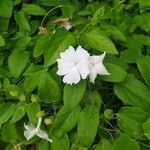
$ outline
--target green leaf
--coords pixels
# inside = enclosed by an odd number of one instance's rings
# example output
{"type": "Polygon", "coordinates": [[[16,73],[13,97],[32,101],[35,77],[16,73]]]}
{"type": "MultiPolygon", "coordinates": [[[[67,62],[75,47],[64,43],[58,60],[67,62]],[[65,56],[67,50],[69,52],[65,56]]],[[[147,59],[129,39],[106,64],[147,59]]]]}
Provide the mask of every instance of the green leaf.
{"type": "Polygon", "coordinates": [[[8,63],[9,69],[11,73],[13,76],[13,77],[17,78],[21,75],[25,68],[27,64],[29,57],[28,53],[25,51],[19,49],[15,49],[11,54],[8,59],[8,63]]]}
{"type": "Polygon", "coordinates": [[[129,39],[128,40],[126,44],[127,48],[126,50],[121,53],[121,58],[125,60],[125,62],[130,63],[135,63],[139,60],[137,59],[143,58],[142,51],[141,53],[141,48],[144,46],[150,46],[150,38],[147,36],[140,34],[136,34],[134,35],[129,39]]]}
{"type": "Polygon", "coordinates": [[[150,66],[149,68],[150,64],[150,57],[144,57],[144,58],[137,61],[138,68],[141,74],[145,80],[148,85],[150,86],[150,66]]]}
{"type": "Polygon", "coordinates": [[[13,1],[11,0],[1,0],[0,3],[0,17],[9,18],[11,17],[13,8],[13,1]]]}
{"type": "Polygon", "coordinates": [[[14,104],[10,103],[6,103],[1,109],[0,114],[0,128],[2,124],[8,121],[11,116],[13,115],[16,108],[14,104]]]}
{"type": "Polygon", "coordinates": [[[17,136],[17,131],[15,127],[15,124],[10,124],[12,123],[8,122],[2,127],[1,137],[2,135],[2,140],[6,142],[16,143],[17,142],[18,134],[17,136]]]}
{"type": "Polygon", "coordinates": [[[47,71],[47,69],[46,69],[41,65],[36,65],[32,63],[30,65],[26,70],[23,75],[26,76],[31,76],[35,74],[37,74],[44,71],[47,71]]]}
{"type": "Polygon", "coordinates": [[[112,148],[112,144],[106,139],[102,139],[97,145],[95,150],[111,150],[112,148]]]}
{"type": "Polygon", "coordinates": [[[121,147],[121,150],[140,150],[140,147],[136,141],[128,136],[129,135],[123,134],[120,135],[120,136],[116,141],[113,146],[112,150],[120,150],[121,147]]]}
{"type": "Polygon", "coordinates": [[[87,16],[91,15],[91,11],[86,10],[83,10],[79,11],[78,15],[81,16],[87,16]]]}
{"type": "Polygon", "coordinates": [[[5,46],[5,42],[2,36],[0,34],[0,46],[5,46]]]}
{"type": "Polygon", "coordinates": [[[37,5],[33,4],[24,4],[22,10],[24,12],[27,14],[31,15],[40,16],[44,16],[46,13],[45,9],[44,9],[41,7],[37,5]]]}
{"type": "Polygon", "coordinates": [[[42,75],[41,71],[40,73],[35,74],[31,76],[25,78],[24,85],[24,90],[28,92],[32,92],[38,85],[42,75]]]}
{"type": "Polygon", "coordinates": [[[125,80],[126,78],[126,74],[125,70],[124,70],[120,67],[114,64],[108,63],[106,64],[105,65],[108,71],[111,75],[102,76],[102,79],[109,82],[121,82],[125,80]]]}
{"type": "Polygon", "coordinates": [[[39,143],[38,144],[38,150],[50,150],[50,145],[48,141],[43,140],[39,143]]]}
{"type": "Polygon", "coordinates": [[[62,12],[63,16],[63,17],[72,18],[73,16],[74,10],[75,10],[73,6],[70,4],[66,4],[64,5],[62,6],[64,7],[61,7],[62,12]]]}
{"type": "Polygon", "coordinates": [[[0,27],[0,32],[6,32],[8,29],[9,23],[9,19],[3,18],[0,17],[0,23],[1,29],[0,27]]]}
{"type": "Polygon", "coordinates": [[[105,9],[104,7],[100,7],[99,9],[95,11],[91,20],[92,24],[94,25],[96,23],[100,20],[101,20],[104,15],[105,9]]]}
{"type": "Polygon", "coordinates": [[[25,12],[19,11],[21,12],[16,12],[15,14],[15,18],[16,22],[19,27],[20,31],[30,31],[30,29],[31,31],[30,26],[26,17],[24,13],[25,12]]]}
{"type": "Polygon", "coordinates": [[[80,144],[85,147],[90,147],[92,144],[94,140],[96,135],[99,122],[99,111],[95,105],[90,105],[88,106],[80,113],[78,123],[77,132],[80,144]]]}
{"type": "Polygon", "coordinates": [[[100,94],[96,91],[92,91],[91,93],[90,91],[90,94],[87,100],[88,100],[97,107],[98,110],[100,110],[102,102],[102,98],[100,94]]]}
{"type": "Polygon", "coordinates": [[[20,38],[16,41],[15,45],[15,49],[20,49],[24,50],[28,47],[30,42],[31,42],[31,37],[27,36],[25,37],[20,38]]]}
{"type": "Polygon", "coordinates": [[[115,46],[111,40],[103,33],[101,32],[99,28],[95,28],[93,29],[87,33],[86,33],[82,36],[81,37],[81,42],[89,47],[94,49],[98,51],[104,52],[105,50],[108,53],[112,54],[116,54],[118,53],[116,48],[115,47],[115,46]]]}
{"type": "Polygon", "coordinates": [[[59,31],[58,29],[54,35],[53,35],[49,44],[49,48],[46,52],[44,56],[44,63],[45,67],[47,67],[54,64],[59,57],[60,56],[60,52],[64,52],[69,46],[69,45],[73,45],[72,46],[76,44],[76,39],[74,35],[69,32],[68,32],[64,29],[59,29],[59,31]]]}
{"type": "Polygon", "coordinates": [[[9,78],[13,76],[10,74],[11,73],[1,67],[0,68],[0,77],[4,77],[9,78]]]}
{"type": "Polygon", "coordinates": [[[43,73],[40,80],[38,87],[38,91],[39,97],[42,99],[40,100],[46,103],[50,103],[53,102],[58,101],[60,100],[61,92],[60,93],[60,88],[55,80],[52,78],[51,77],[48,73],[43,73]]]}
{"type": "Polygon", "coordinates": [[[150,14],[146,13],[148,14],[143,14],[138,16],[138,15],[134,18],[135,22],[135,24],[143,30],[147,32],[147,34],[150,30],[150,21],[149,23],[150,18],[150,14]]]}
{"type": "Polygon", "coordinates": [[[25,115],[26,111],[26,107],[25,103],[20,102],[17,106],[17,107],[14,113],[10,122],[10,123],[14,123],[18,121],[25,115]]]}
{"type": "Polygon", "coordinates": [[[145,123],[144,121],[143,127],[144,133],[147,138],[150,139],[150,117],[145,123]]]}
{"type": "Polygon", "coordinates": [[[144,0],[139,0],[140,7],[143,8],[149,8],[150,6],[150,1],[144,0]]]}
{"type": "Polygon", "coordinates": [[[72,109],[76,107],[80,102],[82,99],[84,95],[84,93],[86,89],[86,82],[87,81],[83,80],[81,81],[77,84],[70,85],[66,84],[64,88],[63,99],[63,100],[65,107],[69,108],[67,109],[72,109]]]}
{"type": "Polygon", "coordinates": [[[137,62],[138,59],[142,58],[141,51],[140,52],[140,47],[139,47],[132,45],[132,47],[130,47],[126,50],[121,53],[121,58],[127,63],[133,63],[137,62]]]}
{"type": "Polygon", "coordinates": [[[125,70],[129,69],[129,67],[125,61],[121,58],[117,57],[113,55],[108,55],[106,58],[106,62],[112,63],[120,67],[125,70]]]}
{"type": "Polygon", "coordinates": [[[124,34],[116,27],[111,25],[105,24],[102,26],[104,28],[107,35],[116,40],[125,41],[126,41],[126,38],[124,34]]]}
{"type": "Polygon", "coordinates": [[[35,57],[37,57],[44,53],[48,48],[50,40],[51,40],[52,34],[53,33],[49,33],[41,35],[37,38],[37,39],[35,43],[35,45],[33,55],[35,57]]]}
{"type": "Polygon", "coordinates": [[[72,112],[69,108],[69,111],[66,107],[62,107],[59,112],[58,112],[54,121],[53,124],[51,131],[55,136],[60,137],[61,137],[66,133],[72,130],[76,125],[78,120],[80,109],[80,108],[78,105],[77,107],[72,110],[72,112]]]}
{"type": "Polygon", "coordinates": [[[30,92],[34,90],[38,85],[40,81],[42,74],[47,71],[47,69],[43,69],[45,68],[41,65],[37,65],[31,64],[28,69],[24,72],[25,79],[24,84],[24,90],[28,92],[30,92]]]}
{"type": "Polygon", "coordinates": [[[58,0],[39,0],[39,3],[44,6],[58,6],[60,3],[60,1],[58,0]]]}
{"type": "Polygon", "coordinates": [[[134,76],[130,75],[128,75],[126,80],[125,81],[120,83],[116,83],[114,89],[115,94],[117,95],[119,99],[121,99],[123,103],[135,106],[136,107],[142,108],[143,109],[147,111],[150,111],[149,109],[150,107],[150,91],[147,86],[144,85],[141,81],[137,80],[134,76]]]}
{"type": "Polygon", "coordinates": [[[127,133],[133,137],[134,137],[138,138],[142,133],[143,135],[143,123],[148,119],[150,115],[146,112],[143,110],[139,108],[133,107],[122,107],[118,113],[117,114],[117,118],[118,126],[126,133],[127,133]]]}
{"type": "Polygon", "coordinates": [[[50,150],[69,150],[69,139],[67,135],[66,135],[61,138],[53,138],[53,141],[50,145],[50,150]]]}
{"type": "Polygon", "coordinates": [[[40,105],[36,102],[32,103],[31,103],[27,105],[26,110],[28,117],[31,123],[36,124],[37,124],[38,120],[38,118],[36,116],[37,114],[40,110],[40,105]]]}

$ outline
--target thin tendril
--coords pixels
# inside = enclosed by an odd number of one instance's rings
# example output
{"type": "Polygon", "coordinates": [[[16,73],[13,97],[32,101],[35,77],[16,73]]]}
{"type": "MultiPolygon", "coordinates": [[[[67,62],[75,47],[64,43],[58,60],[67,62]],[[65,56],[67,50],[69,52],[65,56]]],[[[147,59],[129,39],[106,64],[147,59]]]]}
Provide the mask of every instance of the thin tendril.
{"type": "Polygon", "coordinates": [[[62,7],[62,5],[59,5],[49,10],[43,18],[40,26],[42,27],[46,18],[49,14],[49,13],[58,8],[62,7]]]}

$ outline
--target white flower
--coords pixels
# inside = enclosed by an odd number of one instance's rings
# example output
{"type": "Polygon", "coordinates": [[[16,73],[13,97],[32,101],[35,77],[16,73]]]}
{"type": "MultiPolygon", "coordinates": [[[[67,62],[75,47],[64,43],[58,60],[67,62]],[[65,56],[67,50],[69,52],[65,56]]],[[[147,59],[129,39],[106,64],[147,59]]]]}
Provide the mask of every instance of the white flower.
{"type": "Polygon", "coordinates": [[[110,74],[107,70],[103,64],[103,61],[105,57],[106,53],[105,51],[102,55],[96,56],[90,56],[89,60],[90,62],[90,71],[89,78],[90,76],[90,81],[94,83],[94,82],[96,78],[97,74],[102,75],[110,75],[110,74]]]}
{"type": "Polygon", "coordinates": [[[25,129],[24,134],[24,135],[28,141],[29,140],[34,136],[37,135],[37,136],[50,142],[53,142],[51,141],[53,140],[49,139],[48,134],[44,131],[40,129],[42,118],[39,118],[37,127],[33,125],[34,124],[28,125],[24,124],[25,129]]]}
{"type": "Polygon", "coordinates": [[[65,76],[63,78],[63,82],[72,85],[73,83],[76,84],[80,81],[81,77],[82,79],[86,79],[90,72],[89,67],[89,53],[80,46],[79,45],[75,52],[75,50],[72,46],[68,46],[70,47],[64,52],[60,53],[60,57],[62,57],[57,60],[58,64],[58,69],[57,74],[61,76],[65,76]]]}
{"type": "Polygon", "coordinates": [[[62,28],[63,27],[67,29],[65,30],[70,30],[72,27],[71,23],[69,22],[65,22],[59,25],[61,26],[58,27],[62,28]]]}

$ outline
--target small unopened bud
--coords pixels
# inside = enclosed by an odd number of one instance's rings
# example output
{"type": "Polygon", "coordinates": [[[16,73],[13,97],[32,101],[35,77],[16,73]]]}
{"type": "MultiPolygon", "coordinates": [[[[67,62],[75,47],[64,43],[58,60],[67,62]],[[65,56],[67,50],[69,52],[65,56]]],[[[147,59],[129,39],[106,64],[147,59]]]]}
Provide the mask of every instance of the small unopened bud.
{"type": "Polygon", "coordinates": [[[21,101],[25,101],[26,100],[26,96],[23,94],[22,93],[19,97],[20,102],[21,101]]]}
{"type": "Polygon", "coordinates": [[[10,95],[13,97],[17,97],[18,95],[17,91],[10,91],[10,95]]]}
{"type": "Polygon", "coordinates": [[[35,115],[39,118],[44,116],[44,111],[39,111],[39,112],[35,115]]]}
{"type": "Polygon", "coordinates": [[[44,34],[46,34],[48,32],[47,29],[41,26],[39,28],[39,32],[38,33],[39,35],[44,34]]]}
{"type": "Polygon", "coordinates": [[[33,102],[37,102],[39,99],[40,98],[36,95],[32,94],[31,97],[31,101],[33,102]]]}
{"type": "Polygon", "coordinates": [[[44,121],[46,125],[48,125],[52,124],[53,118],[51,117],[47,118],[46,117],[44,121]]]}
{"type": "Polygon", "coordinates": [[[104,112],[104,117],[108,120],[114,119],[113,118],[113,111],[110,109],[106,109],[104,112]]]}

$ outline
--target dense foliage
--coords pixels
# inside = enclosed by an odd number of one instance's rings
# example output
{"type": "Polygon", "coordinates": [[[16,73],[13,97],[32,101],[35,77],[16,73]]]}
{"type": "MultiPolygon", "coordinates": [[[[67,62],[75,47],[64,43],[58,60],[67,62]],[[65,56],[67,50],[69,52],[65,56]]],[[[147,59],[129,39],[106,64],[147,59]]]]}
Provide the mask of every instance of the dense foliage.
{"type": "Polygon", "coordinates": [[[50,150],[119,150],[150,150],[150,39],[149,35],[150,31],[150,0],[50,0],[0,0],[0,128],[0,149],[13,150],[27,149],[50,150]],[[89,82],[89,79],[82,80],[77,84],[68,85],[62,82],[62,78],[55,73],[58,71],[56,60],[60,57],[60,52],[64,52],[70,45],[76,47],[80,45],[88,51],[92,55],[99,55],[106,51],[107,54],[104,63],[111,75],[107,76],[102,76],[98,75],[94,84],[89,82]],[[36,136],[29,140],[24,137],[24,123],[30,123],[37,125],[38,117],[42,117],[42,123],[41,128],[46,131],[53,142],[51,143],[36,136]],[[71,29],[65,29],[65,23],[71,24],[71,29]]]}

